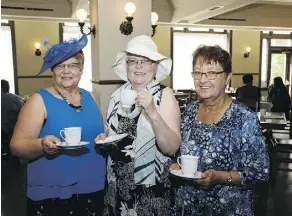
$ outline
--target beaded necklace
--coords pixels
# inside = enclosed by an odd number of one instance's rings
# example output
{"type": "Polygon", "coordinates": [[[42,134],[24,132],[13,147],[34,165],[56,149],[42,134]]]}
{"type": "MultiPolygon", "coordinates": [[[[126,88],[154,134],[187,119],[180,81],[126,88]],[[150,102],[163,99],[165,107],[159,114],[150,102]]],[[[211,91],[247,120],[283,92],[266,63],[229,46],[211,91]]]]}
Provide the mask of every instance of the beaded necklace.
{"type": "Polygon", "coordinates": [[[80,90],[79,88],[80,101],[80,105],[76,106],[69,102],[67,98],[65,97],[67,96],[63,96],[59,90],[57,89],[55,85],[53,85],[53,86],[56,91],[63,99],[67,104],[77,112],[81,112],[82,110],[81,100],[82,98],[82,92],[80,90]]]}

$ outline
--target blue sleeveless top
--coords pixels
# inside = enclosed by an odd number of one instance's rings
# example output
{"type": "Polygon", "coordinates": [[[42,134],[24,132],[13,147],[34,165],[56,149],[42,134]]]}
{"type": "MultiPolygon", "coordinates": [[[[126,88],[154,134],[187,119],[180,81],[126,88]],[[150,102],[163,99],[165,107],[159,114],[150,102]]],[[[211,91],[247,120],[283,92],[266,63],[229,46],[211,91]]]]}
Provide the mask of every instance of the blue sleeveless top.
{"type": "Polygon", "coordinates": [[[60,130],[69,127],[82,127],[82,141],[87,141],[91,143],[79,149],[69,150],[60,150],[59,154],[53,155],[44,155],[34,160],[29,162],[27,170],[27,197],[33,200],[41,200],[49,198],[58,198],[65,199],[69,198],[74,194],[79,194],[92,193],[104,189],[105,177],[105,158],[96,152],[94,145],[94,138],[104,130],[103,123],[101,118],[99,109],[91,95],[88,91],[81,89],[82,95],[82,112],[77,112],[72,108],[63,100],[57,98],[43,88],[37,91],[41,96],[45,105],[47,113],[47,118],[40,132],[40,138],[49,135],[54,135],[63,141],[60,135],[60,130]]]}

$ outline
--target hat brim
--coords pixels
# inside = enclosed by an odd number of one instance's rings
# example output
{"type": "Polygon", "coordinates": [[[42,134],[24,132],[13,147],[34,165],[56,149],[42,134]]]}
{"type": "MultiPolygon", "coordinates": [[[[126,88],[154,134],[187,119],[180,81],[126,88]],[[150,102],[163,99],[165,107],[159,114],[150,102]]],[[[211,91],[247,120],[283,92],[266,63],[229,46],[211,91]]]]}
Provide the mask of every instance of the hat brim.
{"type": "Polygon", "coordinates": [[[65,61],[79,53],[87,44],[88,40],[86,35],[84,35],[76,42],[71,44],[71,46],[68,50],[68,48],[61,48],[61,47],[57,50],[55,50],[56,48],[59,44],[54,46],[49,50],[47,52],[44,58],[44,62],[40,71],[37,75],[37,76],[45,71],[50,68],[65,61]],[[51,57],[47,55],[52,55],[52,57],[51,57]]]}
{"type": "Polygon", "coordinates": [[[169,57],[164,56],[157,52],[153,52],[153,51],[142,46],[135,46],[130,49],[128,49],[124,51],[119,52],[116,57],[116,62],[113,66],[114,71],[115,71],[120,78],[125,81],[128,81],[127,73],[126,60],[127,53],[128,53],[139,56],[145,57],[153,61],[157,62],[157,70],[156,74],[155,79],[159,82],[163,80],[170,74],[172,65],[172,61],[169,57]]]}

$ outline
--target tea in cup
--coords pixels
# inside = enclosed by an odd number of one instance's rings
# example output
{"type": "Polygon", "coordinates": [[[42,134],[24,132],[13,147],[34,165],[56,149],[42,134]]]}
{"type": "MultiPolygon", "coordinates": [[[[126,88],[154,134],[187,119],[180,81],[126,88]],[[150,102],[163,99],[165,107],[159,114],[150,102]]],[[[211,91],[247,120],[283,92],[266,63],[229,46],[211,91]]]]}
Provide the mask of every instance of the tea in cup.
{"type": "Polygon", "coordinates": [[[199,158],[198,156],[187,155],[183,155],[179,157],[178,156],[177,162],[181,168],[182,172],[183,175],[186,176],[190,176],[190,177],[195,175],[197,171],[199,158]]]}
{"type": "Polygon", "coordinates": [[[65,140],[68,145],[75,145],[79,143],[80,143],[81,139],[81,127],[70,127],[66,128],[63,128],[65,129],[60,131],[60,136],[65,140]],[[64,132],[64,137],[63,135],[64,132]]]}
{"type": "Polygon", "coordinates": [[[121,104],[123,108],[131,108],[134,103],[135,103],[137,95],[137,92],[135,90],[125,89],[123,91],[122,89],[121,96],[121,104]]]}

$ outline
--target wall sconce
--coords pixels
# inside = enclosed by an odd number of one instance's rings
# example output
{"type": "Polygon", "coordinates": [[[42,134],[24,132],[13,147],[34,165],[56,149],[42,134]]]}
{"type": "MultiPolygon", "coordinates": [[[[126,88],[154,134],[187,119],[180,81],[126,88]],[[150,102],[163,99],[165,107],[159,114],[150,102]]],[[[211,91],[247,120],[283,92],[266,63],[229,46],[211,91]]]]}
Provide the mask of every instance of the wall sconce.
{"type": "Polygon", "coordinates": [[[95,39],[96,31],[95,25],[94,24],[92,28],[88,27],[89,32],[88,33],[84,33],[83,29],[85,24],[85,22],[84,22],[87,17],[87,12],[83,9],[81,8],[76,11],[76,17],[77,17],[79,21],[78,24],[80,28],[80,31],[82,34],[89,35],[92,33],[92,34],[95,39]]]}
{"type": "Polygon", "coordinates": [[[151,12],[151,17],[152,29],[152,33],[151,37],[153,37],[155,35],[156,31],[157,24],[156,24],[159,18],[158,14],[155,12],[151,12]]]}
{"type": "Polygon", "coordinates": [[[246,47],[246,52],[244,54],[244,58],[248,58],[250,54],[251,48],[250,47],[246,47]]]}
{"type": "Polygon", "coordinates": [[[38,42],[36,42],[35,45],[36,50],[35,53],[36,56],[41,56],[42,53],[41,52],[39,48],[40,48],[40,43],[38,42]]]}
{"type": "Polygon", "coordinates": [[[124,9],[127,14],[126,20],[128,20],[121,23],[120,28],[121,33],[125,35],[130,35],[133,31],[133,24],[132,26],[133,14],[135,13],[136,9],[136,7],[134,3],[132,2],[127,2],[124,7],[124,9]]]}

